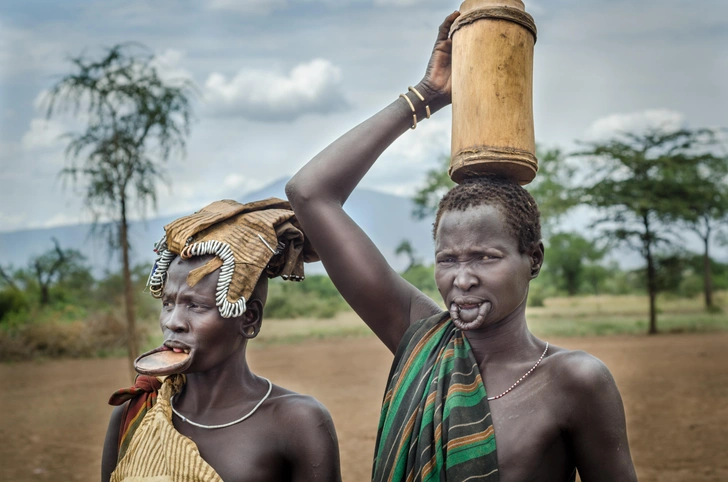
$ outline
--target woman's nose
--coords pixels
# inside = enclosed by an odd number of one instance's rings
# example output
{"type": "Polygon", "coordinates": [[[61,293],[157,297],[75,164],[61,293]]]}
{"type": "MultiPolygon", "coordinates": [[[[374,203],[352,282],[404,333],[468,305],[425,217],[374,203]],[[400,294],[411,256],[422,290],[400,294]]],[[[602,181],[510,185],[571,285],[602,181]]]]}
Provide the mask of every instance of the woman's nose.
{"type": "Polygon", "coordinates": [[[478,278],[471,271],[468,266],[461,266],[458,270],[454,280],[454,286],[463,291],[467,291],[472,288],[478,284],[478,278]]]}
{"type": "Polygon", "coordinates": [[[178,333],[186,331],[186,323],[180,309],[174,308],[169,311],[163,314],[163,327],[173,332],[178,333]]]}

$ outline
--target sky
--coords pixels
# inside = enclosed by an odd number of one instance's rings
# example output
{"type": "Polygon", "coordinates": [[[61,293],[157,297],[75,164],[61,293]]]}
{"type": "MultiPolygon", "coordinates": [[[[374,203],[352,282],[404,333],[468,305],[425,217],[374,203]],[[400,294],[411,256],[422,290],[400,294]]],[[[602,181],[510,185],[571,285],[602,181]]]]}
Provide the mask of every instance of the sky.
{"type": "MultiPolygon", "coordinates": [[[[59,77],[72,71],[68,58],[82,54],[97,58],[104,49],[121,42],[141,42],[155,54],[157,66],[166,78],[188,78],[198,87],[186,158],[172,158],[165,166],[167,185],[159,189],[158,215],[193,211],[216,199],[235,198],[292,174],[327,144],[392,101],[421,79],[440,22],[460,3],[440,0],[177,0],[106,2],[99,1],[0,0],[0,232],[72,224],[89,219],[77,190],[59,180],[58,172],[66,165],[64,133],[80,128],[79,120],[67,114],[46,119],[43,96],[59,77]]],[[[534,64],[534,117],[537,142],[545,146],[574,150],[576,140],[597,140],[623,130],[639,130],[649,126],[692,127],[728,126],[728,3],[724,0],[524,0],[539,29],[534,64]]],[[[397,140],[361,183],[368,188],[409,196],[441,156],[449,154],[451,116],[448,107],[397,140]]]]}

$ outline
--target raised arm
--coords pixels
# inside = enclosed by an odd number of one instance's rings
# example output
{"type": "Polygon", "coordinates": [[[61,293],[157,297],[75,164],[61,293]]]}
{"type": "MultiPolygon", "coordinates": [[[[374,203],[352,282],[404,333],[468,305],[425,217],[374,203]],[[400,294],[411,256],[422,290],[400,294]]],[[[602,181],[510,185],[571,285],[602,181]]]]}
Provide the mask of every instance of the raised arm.
{"type": "MultiPolygon", "coordinates": [[[[386,148],[413,125],[413,114],[409,102],[400,98],[335,141],[315,157],[294,176],[286,187],[286,193],[306,233],[316,248],[333,282],[350,305],[393,353],[409,323],[441,311],[437,304],[399,276],[389,265],[373,243],[343,210],[343,205],[353,190],[386,148]]],[[[460,13],[456,12],[446,18],[439,30],[437,40],[423,80],[415,87],[425,98],[424,103],[412,91],[406,94],[415,109],[418,121],[426,117],[425,105],[433,113],[450,103],[450,63],[451,43],[448,37],[450,26],[460,13]]]]}

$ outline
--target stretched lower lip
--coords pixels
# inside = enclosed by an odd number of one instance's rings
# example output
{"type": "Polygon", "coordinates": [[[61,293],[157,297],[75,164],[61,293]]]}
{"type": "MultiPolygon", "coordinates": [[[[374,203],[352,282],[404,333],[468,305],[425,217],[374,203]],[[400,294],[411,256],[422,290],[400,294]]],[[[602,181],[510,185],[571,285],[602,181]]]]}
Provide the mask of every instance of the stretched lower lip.
{"type": "Polygon", "coordinates": [[[134,362],[135,370],[142,375],[159,376],[164,376],[183,372],[191,365],[193,358],[194,350],[178,348],[171,348],[163,345],[139,356],[134,362]]]}
{"type": "Polygon", "coordinates": [[[450,306],[449,309],[453,323],[455,326],[464,331],[476,329],[483,325],[485,321],[485,318],[491,309],[491,303],[488,301],[484,301],[480,303],[471,303],[459,305],[457,302],[453,301],[450,306]],[[471,321],[463,321],[460,317],[461,311],[470,311],[472,310],[477,310],[477,316],[471,321]]]}

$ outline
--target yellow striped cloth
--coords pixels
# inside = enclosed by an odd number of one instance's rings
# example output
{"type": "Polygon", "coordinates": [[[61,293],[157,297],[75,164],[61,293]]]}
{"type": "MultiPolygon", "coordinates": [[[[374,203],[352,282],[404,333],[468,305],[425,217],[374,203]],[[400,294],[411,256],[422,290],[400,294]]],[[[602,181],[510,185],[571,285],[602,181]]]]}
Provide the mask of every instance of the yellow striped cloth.
{"type": "Polygon", "coordinates": [[[161,388],[155,404],[145,416],[132,438],[126,453],[119,462],[111,477],[111,482],[222,482],[221,478],[209,464],[203,460],[195,443],[178,432],[173,426],[170,399],[181,387],[184,379],[180,376],[173,376],[166,379],[161,388]]]}

